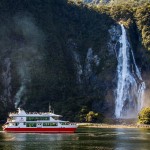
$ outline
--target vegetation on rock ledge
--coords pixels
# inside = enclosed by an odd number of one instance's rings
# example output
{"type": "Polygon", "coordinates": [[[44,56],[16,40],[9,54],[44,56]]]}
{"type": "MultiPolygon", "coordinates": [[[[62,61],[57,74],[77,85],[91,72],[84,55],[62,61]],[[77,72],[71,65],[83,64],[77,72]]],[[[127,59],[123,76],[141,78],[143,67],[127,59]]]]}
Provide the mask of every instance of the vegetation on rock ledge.
{"type": "Polygon", "coordinates": [[[137,121],[141,124],[150,124],[150,107],[146,107],[148,108],[143,108],[140,112],[138,117],[139,121],[137,121]]]}

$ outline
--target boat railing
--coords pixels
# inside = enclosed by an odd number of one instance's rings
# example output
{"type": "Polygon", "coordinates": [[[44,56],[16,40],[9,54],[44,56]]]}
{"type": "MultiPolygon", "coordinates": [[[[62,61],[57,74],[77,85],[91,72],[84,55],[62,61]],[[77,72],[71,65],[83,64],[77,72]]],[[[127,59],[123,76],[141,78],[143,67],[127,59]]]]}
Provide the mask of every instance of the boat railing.
{"type": "MultiPolygon", "coordinates": [[[[25,114],[30,115],[50,115],[56,117],[63,117],[60,115],[56,115],[52,113],[48,112],[25,112],[25,114]]],[[[18,115],[20,114],[17,112],[11,112],[10,111],[9,116],[18,115]]]]}
{"type": "MultiPolygon", "coordinates": [[[[26,112],[26,114],[33,114],[44,115],[42,114],[48,115],[50,113],[44,112],[26,112]]],[[[18,115],[18,112],[10,112],[9,115],[18,115]]]]}
{"type": "Polygon", "coordinates": [[[25,114],[30,114],[43,115],[48,115],[50,113],[44,112],[28,112],[25,114]]]}

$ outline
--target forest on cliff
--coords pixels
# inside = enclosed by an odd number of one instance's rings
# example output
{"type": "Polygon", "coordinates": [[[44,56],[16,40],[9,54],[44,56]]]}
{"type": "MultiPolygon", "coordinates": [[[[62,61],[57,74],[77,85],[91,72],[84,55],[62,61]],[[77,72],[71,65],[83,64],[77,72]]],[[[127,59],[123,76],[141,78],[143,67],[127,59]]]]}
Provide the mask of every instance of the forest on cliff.
{"type": "Polygon", "coordinates": [[[73,121],[79,121],[82,117],[84,110],[87,115],[91,111],[101,114],[100,122],[103,117],[114,118],[115,99],[116,79],[117,81],[116,72],[117,61],[116,57],[117,45],[120,33],[120,28],[118,24],[120,22],[126,27],[131,46],[134,52],[137,65],[141,68],[141,72],[147,85],[147,90],[149,89],[148,80],[150,69],[150,2],[146,0],[130,0],[117,2],[93,4],[86,4],[79,0],[16,0],[1,0],[0,5],[0,72],[1,76],[0,83],[0,119],[5,119],[9,111],[14,111],[17,107],[21,107],[28,111],[48,111],[48,106],[50,102],[56,113],[62,114],[64,118],[73,121]]]}

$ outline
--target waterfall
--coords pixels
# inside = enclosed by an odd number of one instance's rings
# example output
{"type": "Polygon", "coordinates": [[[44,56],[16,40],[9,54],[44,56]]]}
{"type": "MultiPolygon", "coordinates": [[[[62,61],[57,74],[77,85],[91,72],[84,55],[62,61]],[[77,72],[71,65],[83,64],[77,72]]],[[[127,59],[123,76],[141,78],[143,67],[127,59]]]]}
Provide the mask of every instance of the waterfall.
{"type": "Polygon", "coordinates": [[[11,77],[12,79],[11,74],[11,62],[10,58],[5,58],[2,68],[2,84],[4,88],[4,91],[1,97],[1,99],[4,103],[5,104],[12,103],[11,90],[12,92],[11,81],[11,77]]]}
{"type": "Polygon", "coordinates": [[[126,31],[123,25],[121,23],[121,29],[122,33],[119,40],[120,44],[120,48],[118,53],[118,57],[117,76],[118,80],[117,84],[116,97],[116,103],[115,114],[116,118],[133,118],[137,117],[137,115],[140,109],[142,108],[143,104],[143,97],[145,88],[145,84],[143,80],[142,79],[141,74],[136,64],[133,52],[127,39],[126,31]]]}

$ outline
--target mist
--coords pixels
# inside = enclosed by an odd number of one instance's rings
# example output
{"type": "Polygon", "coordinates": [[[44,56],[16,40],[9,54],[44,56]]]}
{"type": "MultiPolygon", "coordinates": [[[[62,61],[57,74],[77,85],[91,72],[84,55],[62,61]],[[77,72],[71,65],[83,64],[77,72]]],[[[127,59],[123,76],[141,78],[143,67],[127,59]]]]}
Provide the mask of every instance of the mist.
{"type": "MultiPolygon", "coordinates": [[[[0,27],[0,51],[1,65],[2,63],[6,58],[10,60],[9,64],[10,63],[12,63],[10,71],[14,71],[15,75],[13,77],[9,77],[13,80],[17,80],[18,84],[18,87],[16,87],[16,90],[11,97],[13,104],[14,102],[15,108],[19,107],[19,106],[24,99],[26,99],[25,96],[27,91],[27,87],[30,86],[31,81],[32,79],[31,75],[33,70],[35,70],[42,66],[40,63],[43,58],[43,54],[44,55],[42,51],[44,44],[44,33],[40,30],[36,24],[36,22],[32,16],[28,14],[26,15],[19,14],[12,17],[7,18],[3,24],[1,22],[0,27]]],[[[11,81],[9,86],[13,86],[11,81]]],[[[5,86],[3,86],[4,88],[3,90],[5,91],[5,86]]],[[[7,82],[8,78],[4,81],[7,82]]],[[[1,92],[1,95],[3,95],[3,92],[1,92]]],[[[3,85],[5,84],[4,82],[3,85]]]]}

